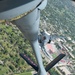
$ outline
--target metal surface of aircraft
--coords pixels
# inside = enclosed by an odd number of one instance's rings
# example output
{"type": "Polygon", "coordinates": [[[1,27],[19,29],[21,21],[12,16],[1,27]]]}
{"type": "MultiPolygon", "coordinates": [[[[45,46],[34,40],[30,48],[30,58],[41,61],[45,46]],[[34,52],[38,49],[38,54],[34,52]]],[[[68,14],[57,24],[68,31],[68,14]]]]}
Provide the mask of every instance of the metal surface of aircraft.
{"type": "MultiPolygon", "coordinates": [[[[37,75],[47,75],[47,71],[51,68],[60,60],[65,56],[65,54],[61,54],[54,60],[44,68],[41,55],[38,41],[38,36],[39,26],[40,14],[40,10],[42,10],[46,7],[47,3],[47,0],[0,0],[0,21],[9,21],[17,26],[24,35],[29,41],[35,54],[36,58],[38,64],[37,65],[29,58],[24,54],[20,54],[20,56],[24,59],[25,59],[26,62],[30,65],[37,71],[37,75]]],[[[47,41],[49,42],[47,38],[46,42],[47,41]]]]}

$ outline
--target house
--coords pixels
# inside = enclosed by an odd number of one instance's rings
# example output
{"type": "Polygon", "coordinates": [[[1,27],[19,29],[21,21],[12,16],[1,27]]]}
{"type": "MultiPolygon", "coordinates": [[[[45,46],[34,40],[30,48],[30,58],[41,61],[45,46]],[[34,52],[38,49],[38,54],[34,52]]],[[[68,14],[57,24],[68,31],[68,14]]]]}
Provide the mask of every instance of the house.
{"type": "Polygon", "coordinates": [[[46,50],[50,53],[54,53],[56,50],[54,45],[52,44],[46,44],[45,46],[46,50]]]}
{"type": "Polygon", "coordinates": [[[3,61],[0,60],[0,65],[3,65],[4,64],[3,61]]]}

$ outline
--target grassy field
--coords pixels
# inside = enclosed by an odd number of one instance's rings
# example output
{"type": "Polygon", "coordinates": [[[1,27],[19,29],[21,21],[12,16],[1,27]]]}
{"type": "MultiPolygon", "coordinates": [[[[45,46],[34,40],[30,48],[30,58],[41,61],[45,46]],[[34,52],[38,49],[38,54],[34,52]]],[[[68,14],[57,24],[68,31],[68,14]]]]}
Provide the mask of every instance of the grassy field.
{"type": "Polygon", "coordinates": [[[14,74],[17,75],[32,75],[31,72],[26,72],[26,73],[14,74]]]}
{"type": "Polygon", "coordinates": [[[6,74],[6,73],[8,70],[8,68],[6,67],[0,66],[0,75],[6,74]]]}

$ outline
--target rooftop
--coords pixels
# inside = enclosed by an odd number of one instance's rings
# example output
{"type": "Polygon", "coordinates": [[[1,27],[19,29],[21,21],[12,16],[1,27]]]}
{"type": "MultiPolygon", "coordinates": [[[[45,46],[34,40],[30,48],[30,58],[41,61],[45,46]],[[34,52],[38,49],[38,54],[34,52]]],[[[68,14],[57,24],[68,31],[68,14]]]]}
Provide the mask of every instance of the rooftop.
{"type": "Polygon", "coordinates": [[[60,68],[65,74],[66,75],[70,75],[71,73],[67,68],[63,66],[64,67],[60,67],[60,68]]]}
{"type": "Polygon", "coordinates": [[[45,47],[48,52],[49,50],[54,53],[56,50],[54,44],[46,44],[45,47]]]}

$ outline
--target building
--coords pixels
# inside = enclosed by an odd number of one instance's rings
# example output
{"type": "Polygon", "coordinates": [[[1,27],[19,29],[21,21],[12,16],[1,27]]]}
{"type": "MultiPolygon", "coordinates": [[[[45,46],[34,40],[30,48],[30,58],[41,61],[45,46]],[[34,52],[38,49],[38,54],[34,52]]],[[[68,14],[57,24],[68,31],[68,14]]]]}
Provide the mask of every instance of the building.
{"type": "Polygon", "coordinates": [[[64,72],[64,75],[71,75],[71,72],[64,66],[58,68],[60,69],[63,74],[64,72]]]}
{"type": "Polygon", "coordinates": [[[46,44],[45,47],[46,51],[50,53],[52,53],[56,52],[56,50],[54,44],[46,44]]]}
{"type": "Polygon", "coordinates": [[[3,61],[0,60],[0,65],[3,65],[4,64],[3,61]]]}

